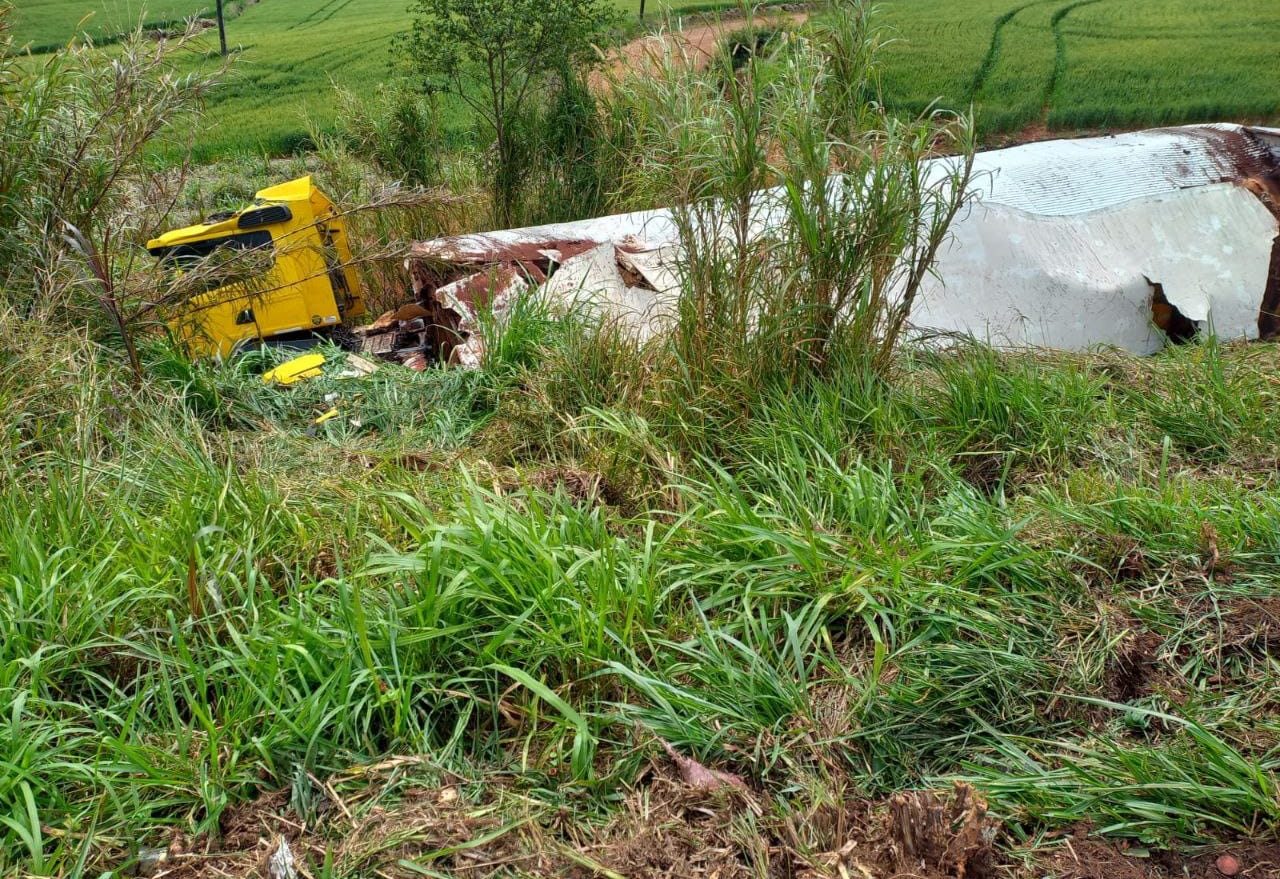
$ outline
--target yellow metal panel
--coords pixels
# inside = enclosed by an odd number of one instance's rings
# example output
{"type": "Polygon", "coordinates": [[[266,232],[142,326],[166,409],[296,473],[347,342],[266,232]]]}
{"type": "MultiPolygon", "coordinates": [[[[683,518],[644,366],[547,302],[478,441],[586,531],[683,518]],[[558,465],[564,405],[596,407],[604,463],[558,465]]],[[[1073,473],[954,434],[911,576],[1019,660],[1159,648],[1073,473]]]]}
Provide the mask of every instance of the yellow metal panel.
{"type": "Polygon", "coordinates": [[[264,201],[277,202],[291,202],[308,201],[314,189],[311,176],[307,175],[299,178],[259,190],[256,194],[257,199],[264,201]]]}
{"type": "Polygon", "coordinates": [[[319,376],[322,372],[321,368],[325,362],[324,355],[317,353],[311,353],[297,357],[285,362],[263,374],[262,379],[265,384],[277,383],[283,385],[290,385],[306,379],[319,376]]]}
{"type": "MultiPolygon", "coordinates": [[[[357,275],[349,265],[352,258],[345,222],[325,195],[315,188],[309,175],[258,191],[256,207],[266,203],[288,204],[291,219],[253,228],[271,234],[274,264],[249,297],[243,287],[232,285],[203,294],[188,304],[182,314],[171,315],[170,324],[193,356],[227,354],[243,339],[257,337],[266,338],[287,333],[323,330],[365,312],[357,275]],[[235,320],[252,308],[253,322],[239,323],[235,320]],[[339,264],[332,267],[326,260],[325,241],[330,241],[330,258],[339,264]],[[335,285],[331,270],[342,285],[335,285]]],[[[189,244],[245,232],[237,226],[240,213],[216,223],[194,225],[166,233],[148,243],[151,248],[189,244]]]]}
{"type": "Polygon", "coordinates": [[[147,242],[147,248],[165,247],[230,234],[237,232],[236,217],[210,224],[198,224],[173,230],[147,242]]]}

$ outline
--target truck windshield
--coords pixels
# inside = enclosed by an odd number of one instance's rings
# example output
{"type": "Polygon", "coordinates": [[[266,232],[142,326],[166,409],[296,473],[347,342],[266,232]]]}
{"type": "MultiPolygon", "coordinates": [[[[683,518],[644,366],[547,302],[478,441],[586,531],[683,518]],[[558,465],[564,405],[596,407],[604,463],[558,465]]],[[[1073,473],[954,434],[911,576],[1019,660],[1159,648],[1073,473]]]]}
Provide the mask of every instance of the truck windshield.
{"type": "Polygon", "coordinates": [[[191,242],[165,247],[151,248],[150,253],[160,259],[162,263],[181,270],[187,270],[197,266],[220,248],[228,248],[236,250],[259,250],[268,251],[272,244],[271,234],[263,229],[241,233],[191,242]]]}

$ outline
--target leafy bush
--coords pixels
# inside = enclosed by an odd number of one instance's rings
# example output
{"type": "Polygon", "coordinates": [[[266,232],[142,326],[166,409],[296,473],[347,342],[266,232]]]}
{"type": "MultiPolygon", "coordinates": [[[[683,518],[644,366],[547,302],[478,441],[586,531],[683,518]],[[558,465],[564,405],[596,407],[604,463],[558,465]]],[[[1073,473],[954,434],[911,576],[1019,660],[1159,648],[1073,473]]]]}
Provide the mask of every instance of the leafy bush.
{"type": "Polygon", "coordinates": [[[369,158],[384,175],[416,185],[425,186],[438,183],[445,146],[438,107],[431,97],[416,93],[399,84],[379,84],[372,94],[355,92],[341,87],[335,88],[335,98],[339,109],[336,126],[339,135],[356,154],[369,158]]]}

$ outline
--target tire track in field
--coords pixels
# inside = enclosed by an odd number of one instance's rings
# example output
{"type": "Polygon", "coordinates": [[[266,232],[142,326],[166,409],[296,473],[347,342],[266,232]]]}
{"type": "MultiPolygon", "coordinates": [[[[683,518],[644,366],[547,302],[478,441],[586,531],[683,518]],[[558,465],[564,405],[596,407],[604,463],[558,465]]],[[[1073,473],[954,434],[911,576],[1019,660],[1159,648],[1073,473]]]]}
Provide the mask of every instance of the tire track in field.
{"type": "Polygon", "coordinates": [[[336,14],[346,8],[354,0],[343,0],[339,4],[331,9],[322,17],[311,22],[308,26],[316,26],[330,19],[336,14]]]}
{"type": "Polygon", "coordinates": [[[988,49],[970,85],[967,98],[972,102],[984,86],[987,79],[998,61],[1003,37],[1003,30],[1019,13],[1029,8],[1046,3],[1052,0],[1030,0],[1003,13],[996,19],[988,49]]]}
{"type": "Polygon", "coordinates": [[[289,26],[286,30],[292,30],[306,25],[313,22],[316,17],[324,12],[340,0],[326,0],[311,11],[308,15],[289,26]]]}
{"type": "Polygon", "coordinates": [[[353,42],[345,43],[339,50],[327,49],[294,62],[296,66],[303,66],[322,59],[330,59],[334,60],[344,57],[344,55],[335,53],[349,52],[359,47],[375,43],[383,42],[387,39],[385,35],[380,35],[353,42]]]}
{"type": "Polygon", "coordinates": [[[1043,95],[1041,118],[1042,122],[1047,123],[1053,99],[1066,70],[1066,36],[1062,28],[1062,23],[1071,13],[1080,8],[1102,2],[1102,0],[1075,0],[1054,11],[1050,21],[1050,26],[1055,42],[1055,55],[1053,69],[1043,95]]]}

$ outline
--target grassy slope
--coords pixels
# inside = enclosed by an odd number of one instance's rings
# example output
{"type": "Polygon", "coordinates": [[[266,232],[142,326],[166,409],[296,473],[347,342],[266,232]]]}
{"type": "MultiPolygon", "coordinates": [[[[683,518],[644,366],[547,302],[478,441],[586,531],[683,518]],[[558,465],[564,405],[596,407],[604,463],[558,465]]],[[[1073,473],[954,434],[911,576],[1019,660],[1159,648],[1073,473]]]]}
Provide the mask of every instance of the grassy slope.
{"type": "MultiPolygon", "coordinates": [[[[151,349],[145,387],[133,388],[113,352],[26,323],[0,328],[0,875],[126,873],[140,846],[182,845],[221,854],[178,862],[176,876],[250,875],[262,862],[261,832],[288,834],[311,877],[482,875],[489,866],[542,875],[693,875],[692,862],[714,875],[939,875],[915,864],[860,866],[883,857],[866,815],[898,790],[966,778],[983,790],[1000,822],[1002,858],[1036,858],[1026,848],[1083,825],[1151,847],[1274,841],[1280,828],[1280,616],[1279,347],[1194,345],[1157,356],[998,356],[981,349],[904,356],[889,385],[842,369],[808,389],[647,384],[644,398],[624,405],[619,390],[650,371],[570,324],[548,325],[535,310],[521,313],[484,371],[382,369],[370,379],[321,378],[287,391],[263,386],[247,359],[230,367],[192,366],[151,349]],[[750,794],[706,794],[678,784],[657,740],[748,780],[750,794]],[[312,429],[334,393],[343,416],[312,429]]],[[[1049,857],[1021,877],[1079,877],[1049,857]]]]}
{"type": "MultiPolygon", "coordinates": [[[[885,53],[885,85],[893,103],[917,111],[936,98],[952,108],[977,104],[985,131],[1003,132],[1038,123],[1067,128],[1146,125],[1230,119],[1275,119],[1280,110],[1280,70],[1270,60],[1280,36],[1280,5],[1230,0],[1209,7],[1194,0],[1158,0],[1141,4],[1069,0],[896,0],[883,4],[883,20],[896,40],[885,53]]],[[[264,0],[245,9],[229,26],[229,40],[244,49],[233,75],[216,96],[197,149],[203,158],[239,150],[287,151],[303,139],[308,117],[325,126],[331,119],[330,81],[369,90],[387,77],[390,37],[405,26],[404,3],[385,0],[264,0]]],[[[91,4],[58,0],[20,8],[17,37],[39,43],[65,38],[91,4]]],[[[121,23],[132,6],[111,4],[100,19],[121,23]]],[[[201,3],[173,3],[147,17],[177,10],[195,10],[201,3]]],[[[629,11],[636,4],[619,0],[619,7],[629,11]]],[[[216,47],[212,31],[205,40],[216,47]]]]}
{"type": "MultiPolygon", "coordinates": [[[[369,380],[322,379],[282,393],[240,369],[191,369],[161,355],[145,407],[119,407],[120,379],[61,339],[6,354],[0,481],[0,690],[11,735],[0,736],[0,799],[16,817],[0,830],[0,872],[24,863],[67,873],[82,854],[96,871],[128,860],[135,846],[204,831],[237,876],[257,863],[260,826],[310,827],[302,854],[314,874],[405,876],[539,851],[567,870],[566,843],[624,873],[628,857],[606,847],[600,819],[653,803],[672,834],[719,847],[730,875],[819,861],[846,843],[844,809],[953,774],[975,779],[1005,823],[1004,847],[1080,821],[1155,845],[1266,837],[1280,827],[1275,774],[1280,762],[1277,449],[1275,347],[1194,347],[1146,360],[1117,355],[1036,359],[975,352],[910,362],[894,388],[870,388],[851,374],[803,394],[763,394],[751,420],[685,447],[622,411],[548,407],[584,375],[573,335],[554,335],[533,316],[487,372],[383,370],[369,380]],[[644,778],[656,737],[750,780],[763,815],[644,778]],[[416,813],[462,781],[462,814],[416,813]],[[344,417],[304,435],[329,393],[339,394],[344,417]],[[265,789],[285,792],[257,806],[246,836],[236,836],[242,805],[265,789]],[[466,841],[479,851],[471,860],[440,849],[466,841]],[[342,785],[339,796],[306,774],[342,785]]],[[[682,850],[650,838],[652,869],[682,850]]],[[[656,832],[657,818],[639,816],[628,834],[656,832]]]]}

